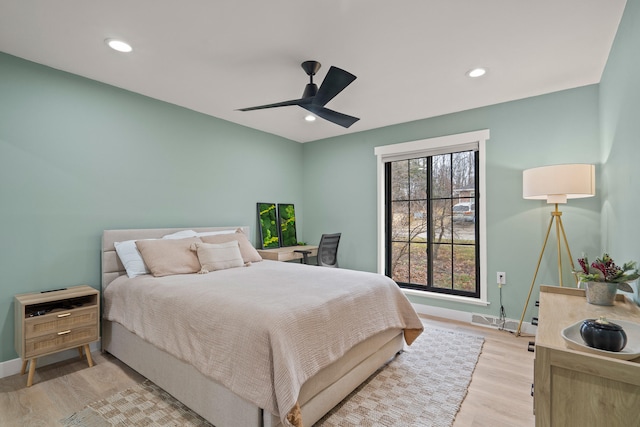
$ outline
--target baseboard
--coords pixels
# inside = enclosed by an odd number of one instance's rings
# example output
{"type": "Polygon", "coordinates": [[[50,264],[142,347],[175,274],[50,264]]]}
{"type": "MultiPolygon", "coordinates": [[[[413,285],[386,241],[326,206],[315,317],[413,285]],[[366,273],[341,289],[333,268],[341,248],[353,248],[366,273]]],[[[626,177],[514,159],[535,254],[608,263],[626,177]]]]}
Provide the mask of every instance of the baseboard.
{"type": "Polygon", "coordinates": [[[456,310],[432,306],[414,303],[412,305],[418,314],[423,314],[453,320],[470,323],[472,318],[472,313],[456,310]]]}
{"type": "MultiPolygon", "coordinates": [[[[71,349],[38,358],[37,363],[37,367],[45,366],[50,364],[55,363],[69,359],[78,357],[78,353],[77,349],[71,349]]],[[[0,378],[6,377],[20,373],[22,366],[22,359],[17,358],[0,363],[0,378]]],[[[93,352],[101,348],[99,340],[97,342],[90,344],[90,350],[93,352]]]]}
{"type": "MultiPolygon", "coordinates": [[[[474,313],[413,303],[412,304],[417,313],[447,319],[463,322],[485,327],[496,329],[502,327],[502,323],[499,319],[489,315],[481,315],[474,313]]],[[[523,322],[521,332],[530,335],[535,335],[537,328],[529,322],[523,322]]],[[[514,319],[506,319],[504,323],[504,329],[515,332],[519,321],[514,319]]]]}

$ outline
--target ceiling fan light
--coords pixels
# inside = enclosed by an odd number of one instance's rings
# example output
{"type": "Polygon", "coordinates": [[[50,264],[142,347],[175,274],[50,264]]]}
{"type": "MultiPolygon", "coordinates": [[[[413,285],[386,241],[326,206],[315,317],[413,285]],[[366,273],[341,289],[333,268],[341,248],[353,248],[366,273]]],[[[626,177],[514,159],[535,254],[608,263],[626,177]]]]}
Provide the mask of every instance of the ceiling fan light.
{"type": "Polygon", "coordinates": [[[478,67],[480,68],[475,68],[467,72],[467,76],[471,77],[472,78],[476,78],[485,75],[487,70],[484,68],[482,68],[478,67]]]}
{"type": "Polygon", "coordinates": [[[317,119],[316,118],[314,115],[310,114],[309,114],[305,116],[305,120],[308,122],[313,122],[317,119]]]}
{"type": "Polygon", "coordinates": [[[127,53],[132,51],[133,50],[131,46],[127,43],[121,40],[113,39],[110,38],[105,40],[105,43],[111,48],[117,51],[127,53]]]}

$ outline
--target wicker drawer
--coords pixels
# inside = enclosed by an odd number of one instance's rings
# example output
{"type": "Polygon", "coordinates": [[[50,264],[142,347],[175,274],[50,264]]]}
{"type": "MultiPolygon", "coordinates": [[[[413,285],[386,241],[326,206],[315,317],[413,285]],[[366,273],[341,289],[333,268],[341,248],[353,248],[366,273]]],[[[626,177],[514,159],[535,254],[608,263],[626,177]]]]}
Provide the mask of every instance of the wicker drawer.
{"type": "Polygon", "coordinates": [[[24,335],[27,340],[50,334],[77,328],[84,326],[92,326],[97,324],[98,313],[97,306],[82,308],[60,311],[46,315],[29,318],[25,320],[25,326],[24,335]]]}
{"type": "Polygon", "coordinates": [[[89,342],[94,341],[98,339],[98,332],[95,324],[82,327],[68,329],[31,339],[27,339],[25,343],[25,357],[28,358],[36,357],[40,355],[58,351],[73,347],[89,342]]]}

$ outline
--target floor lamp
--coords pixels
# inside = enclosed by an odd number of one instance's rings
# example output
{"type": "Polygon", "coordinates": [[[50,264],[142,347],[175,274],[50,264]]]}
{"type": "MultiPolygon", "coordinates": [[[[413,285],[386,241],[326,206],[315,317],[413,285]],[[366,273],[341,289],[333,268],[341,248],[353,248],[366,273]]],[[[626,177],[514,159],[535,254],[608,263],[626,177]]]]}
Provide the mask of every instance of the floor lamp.
{"type": "Polygon", "coordinates": [[[558,204],[564,204],[569,199],[591,197],[595,195],[595,166],[587,164],[565,164],[526,169],[523,173],[523,199],[545,200],[550,204],[554,204],[556,208],[552,212],[542,248],[540,253],[533,278],[515,336],[521,336],[521,328],[544,253],[552,227],[555,223],[556,244],[558,265],[559,285],[563,287],[562,270],[562,259],[561,250],[563,242],[573,271],[575,268],[562,221],[562,213],[558,209],[558,204]]]}

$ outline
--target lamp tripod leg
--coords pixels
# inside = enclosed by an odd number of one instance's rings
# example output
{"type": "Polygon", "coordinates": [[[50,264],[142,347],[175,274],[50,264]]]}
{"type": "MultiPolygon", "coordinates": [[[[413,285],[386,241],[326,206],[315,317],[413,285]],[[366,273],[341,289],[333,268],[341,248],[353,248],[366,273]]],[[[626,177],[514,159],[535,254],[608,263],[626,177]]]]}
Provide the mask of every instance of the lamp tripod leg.
{"type": "Polygon", "coordinates": [[[578,284],[578,278],[575,273],[573,273],[575,270],[575,266],[573,260],[573,259],[569,246],[565,231],[561,217],[557,218],[565,246],[567,253],[569,257],[571,268],[571,270],[573,274],[576,285],[578,284]]]}
{"type": "Polygon", "coordinates": [[[521,317],[518,326],[515,336],[521,336],[521,329],[524,318],[530,299],[532,292],[534,286],[544,253],[548,240],[551,228],[553,224],[554,216],[551,216],[544,241],[538,260],[534,275],[530,287],[526,301],[524,305],[521,317]]]}
{"type": "Polygon", "coordinates": [[[556,211],[551,214],[556,218],[556,243],[557,257],[559,286],[563,288],[562,265],[561,243],[560,234],[560,230],[562,222],[561,221],[561,212],[558,212],[557,207],[556,203],[556,211]]]}

